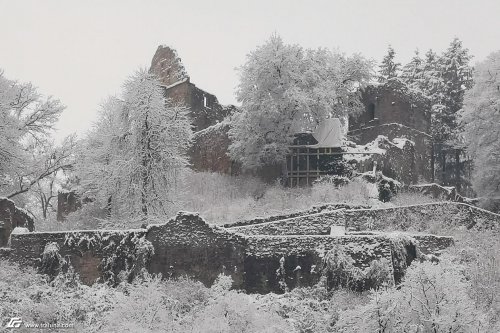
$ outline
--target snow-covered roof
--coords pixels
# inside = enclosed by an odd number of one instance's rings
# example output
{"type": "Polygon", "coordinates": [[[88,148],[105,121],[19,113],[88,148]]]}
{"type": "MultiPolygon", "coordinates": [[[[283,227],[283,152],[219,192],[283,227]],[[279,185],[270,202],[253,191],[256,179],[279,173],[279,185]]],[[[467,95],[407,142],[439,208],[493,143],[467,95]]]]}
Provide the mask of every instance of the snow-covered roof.
{"type": "Polygon", "coordinates": [[[313,134],[313,136],[317,141],[318,143],[309,147],[324,148],[341,147],[343,138],[342,131],[342,126],[340,120],[337,118],[329,118],[320,123],[318,127],[313,134]]]}

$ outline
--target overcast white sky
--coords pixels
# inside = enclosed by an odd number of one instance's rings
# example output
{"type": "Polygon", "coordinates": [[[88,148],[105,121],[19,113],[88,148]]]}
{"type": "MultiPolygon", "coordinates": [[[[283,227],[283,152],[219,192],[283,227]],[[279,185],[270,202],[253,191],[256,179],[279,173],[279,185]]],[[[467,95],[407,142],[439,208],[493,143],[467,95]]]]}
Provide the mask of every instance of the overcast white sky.
{"type": "Polygon", "coordinates": [[[275,31],[287,42],[300,44],[306,47],[323,47],[336,48],[348,54],[356,52],[379,61],[385,53],[389,43],[393,45],[401,62],[408,61],[417,46],[423,54],[429,47],[441,53],[454,37],[459,37],[475,56],[474,61],[482,61],[490,52],[500,49],[500,0],[344,0],[307,1],[295,0],[282,1],[260,0],[245,1],[229,0],[213,1],[105,0],[0,0],[0,65],[7,78],[33,82],[45,94],[59,98],[67,107],[60,120],[58,137],[74,132],[82,133],[90,127],[100,103],[107,95],[120,93],[123,81],[139,67],[148,67],[158,44],[166,44],[176,48],[194,84],[218,96],[223,104],[235,103],[234,91],[239,79],[235,68],[244,62],[246,54],[264,41],[275,31]]]}

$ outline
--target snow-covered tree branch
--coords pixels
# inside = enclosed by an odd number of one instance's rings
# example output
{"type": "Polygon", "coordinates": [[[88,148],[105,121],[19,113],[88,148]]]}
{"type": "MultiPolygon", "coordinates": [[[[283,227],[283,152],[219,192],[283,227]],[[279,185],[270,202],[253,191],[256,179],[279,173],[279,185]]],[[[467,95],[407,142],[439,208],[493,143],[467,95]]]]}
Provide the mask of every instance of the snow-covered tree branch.
{"type": "Polygon", "coordinates": [[[233,142],[230,148],[230,154],[233,159],[241,161],[244,167],[252,169],[268,164],[281,163],[284,158],[293,139],[294,132],[315,127],[321,120],[331,117],[345,118],[349,114],[355,114],[361,110],[361,104],[357,92],[370,80],[372,73],[372,63],[357,55],[350,57],[324,49],[305,49],[298,45],[285,44],[279,36],[273,35],[267,42],[249,54],[246,62],[240,69],[240,82],[237,92],[237,98],[242,104],[241,111],[234,116],[229,134],[233,142]]]}
{"type": "Polygon", "coordinates": [[[51,97],[43,99],[31,83],[22,84],[8,79],[0,71],[0,131],[0,194],[7,197],[11,198],[28,191],[41,180],[56,173],[60,170],[70,168],[73,162],[72,155],[76,142],[74,137],[67,137],[60,146],[56,147],[49,137],[64,107],[59,101],[51,97]]]}
{"type": "Polygon", "coordinates": [[[162,89],[156,77],[144,70],[139,70],[124,85],[123,100],[111,97],[103,104],[98,122],[87,137],[79,153],[79,160],[76,171],[80,180],[80,191],[86,196],[94,197],[105,205],[109,211],[114,207],[114,215],[119,210],[125,213],[145,215],[166,213],[173,200],[172,190],[181,169],[188,164],[186,155],[190,142],[192,131],[188,111],[185,107],[174,105],[164,98],[162,89]]]}
{"type": "Polygon", "coordinates": [[[486,199],[500,198],[500,129],[499,125],[500,121],[500,50],[489,55],[486,60],[476,65],[474,72],[474,86],[465,93],[463,109],[460,114],[460,119],[463,125],[463,134],[468,147],[469,154],[473,157],[474,165],[473,186],[475,191],[486,199]]]}

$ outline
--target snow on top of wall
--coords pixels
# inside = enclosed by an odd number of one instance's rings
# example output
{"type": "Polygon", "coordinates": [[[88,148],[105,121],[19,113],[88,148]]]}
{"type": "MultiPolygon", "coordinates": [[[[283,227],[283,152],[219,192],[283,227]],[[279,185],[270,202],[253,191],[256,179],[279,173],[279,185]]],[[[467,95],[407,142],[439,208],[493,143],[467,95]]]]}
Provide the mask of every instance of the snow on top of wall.
{"type": "Polygon", "coordinates": [[[398,148],[402,150],[407,143],[411,143],[409,144],[414,145],[416,144],[412,141],[405,138],[395,138],[391,141],[385,136],[379,135],[376,139],[364,145],[356,145],[354,146],[350,145],[345,147],[345,153],[344,158],[349,161],[354,160],[360,162],[370,159],[372,155],[376,154],[380,155],[384,155],[386,153],[386,149],[380,147],[384,144],[389,144],[398,148]]]}
{"type": "Polygon", "coordinates": [[[350,133],[355,133],[361,131],[365,131],[365,130],[377,127],[390,127],[388,126],[394,127],[398,127],[407,130],[432,138],[432,136],[431,135],[427,133],[404,125],[399,123],[385,123],[387,124],[382,124],[374,126],[368,126],[361,128],[351,130],[350,133]]]}
{"type": "Polygon", "coordinates": [[[360,162],[370,159],[373,154],[383,155],[386,153],[386,149],[380,148],[380,143],[383,141],[389,141],[387,137],[379,135],[376,139],[364,145],[347,146],[345,149],[346,154],[344,154],[344,158],[348,161],[353,160],[360,162]]]}
{"type": "Polygon", "coordinates": [[[426,184],[418,184],[412,185],[412,187],[417,188],[426,188],[434,186],[437,187],[444,189],[449,195],[455,188],[454,186],[446,186],[440,185],[436,183],[428,183],[426,184]]]}
{"type": "Polygon", "coordinates": [[[24,234],[29,233],[29,232],[28,228],[20,227],[15,227],[11,233],[12,234],[24,234]]]}
{"type": "Polygon", "coordinates": [[[385,154],[386,150],[380,147],[381,142],[389,141],[387,137],[382,135],[378,135],[376,139],[364,145],[357,145],[354,147],[347,147],[346,150],[347,153],[356,154],[366,153],[367,154],[385,154]]]}
{"type": "Polygon", "coordinates": [[[199,131],[196,132],[192,135],[196,136],[203,135],[210,132],[214,132],[219,130],[225,127],[230,125],[229,119],[225,118],[222,121],[208,127],[199,131]]]}
{"type": "Polygon", "coordinates": [[[5,200],[10,202],[14,204],[14,202],[10,199],[6,197],[0,197],[0,201],[4,201],[5,200]]]}
{"type": "Polygon", "coordinates": [[[182,79],[167,86],[165,85],[160,85],[166,89],[169,89],[176,86],[181,84],[189,80],[189,77],[186,77],[182,79]]]}

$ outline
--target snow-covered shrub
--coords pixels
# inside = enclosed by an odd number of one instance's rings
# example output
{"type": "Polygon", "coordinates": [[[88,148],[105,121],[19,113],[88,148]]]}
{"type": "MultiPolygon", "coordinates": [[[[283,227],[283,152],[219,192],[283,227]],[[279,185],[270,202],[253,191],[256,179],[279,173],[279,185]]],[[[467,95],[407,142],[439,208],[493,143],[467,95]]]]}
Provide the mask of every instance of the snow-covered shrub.
{"type": "Polygon", "coordinates": [[[488,314],[490,327],[489,331],[493,332],[500,331],[500,258],[497,253],[500,253],[500,233],[497,231],[479,231],[468,230],[455,233],[455,247],[448,252],[458,257],[455,259],[466,268],[462,271],[471,285],[469,294],[476,303],[477,307],[488,314]]]}
{"type": "Polygon", "coordinates": [[[214,282],[210,289],[216,294],[224,294],[230,290],[232,286],[233,282],[231,276],[225,275],[221,273],[214,282]]]}
{"type": "Polygon", "coordinates": [[[201,283],[185,279],[163,281],[159,276],[147,275],[131,284],[121,284],[116,288],[120,291],[115,307],[108,312],[104,318],[100,330],[108,332],[271,332],[289,332],[291,327],[277,314],[259,309],[253,298],[240,292],[230,291],[229,288],[232,283],[230,277],[220,276],[217,283],[210,289],[205,288],[201,283]]]}
{"type": "Polygon", "coordinates": [[[191,171],[184,174],[178,189],[178,201],[176,205],[176,210],[193,211],[197,211],[206,219],[214,223],[225,223],[243,219],[250,215],[259,213],[259,208],[256,204],[266,191],[268,185],[254,177],[248,176],[234,177],[217,173],[205,172],[195,172],[191,171]]]}
{"type": "Polygon", "coordinates": [[[342,245],[337,245],[327,252],[323,260],[323,272],[327,277],[327,284],[329,289],[349,288],[354,286],[359,281],[362,276],[362,274],[360,270],[354,266],[354,260],[343,249],[342,245]]]}
{"type": "Polygon", "coordinates": [[[328,184],[332,184],[337,187],[347,185],[350,181],[350,180],[347,176],[331,175],[323,175],[325,176],[321,176],[313,182],[313,185],[326,183],[328,184]]]}
{"type": "Polygon", "coordinates": [[[151,242],[145,239],[145,234],[140,232],[125,232],[117,234],[108,234],[102,231],[94,232],[74,232],[66,234],[65,245],[77,248],[81,251],[92,251],[102,253],[101,269],[102,273],[102,280],[112,285],[115,285],[125,280],[130,282],[137,276],[143,274],[143,271],[154,253],[154,247],[151,242]]]}
{"type": "Polygon", "coordinates": [[[449,260],[442,260],[440,264],[435,264],[428,262],[413,264],[409,267],[404,282],[397,288],[377,291],[372,294],[370,303],[362,307],[342,313],[338,325],[339,329],[343,332],[441,332],[480,332],[484,330],[484,315],[477,310],[473,301],[468,294],[470,284],[461,273],[461,269],[449,260]]]}
{"type": "Polygon", "coordinates": [[[339,202],[364,205],[362,204],[368,204],[370,200],[370,191],[369,184],[363,180],[359,179],[354,179],[345,185],[336,187],[335,185],[324,182],[313,185],[310,196],[310,201],[312,204],[319,203],[324,203],[339,202]]]}
{"type": "Polygon", "coordinates": [[[378,289],[382,287],[386,287],[394,285],[394,280],[393,271],[391,270],[392,264],[388,259],[382,258],[378,260],[373,260],[368,268],[364,274],[365,283],[373,289],[378,289]]]}
{"type": "Polygon", "coordinates": [[[404,275],[408,266],[412,261],[418,257],[417,249],[418,249],[416,240],[408,235],[399,233],[391,233],[390,236],[390,240],[392,255],[392,265],[394,270],[394,274],[395,282],[399,283],[404,275]]]}
{"type": "Polygon", "coordinates": [[[336,290],[342,288],[360,291],[368,289],[378,289],[382,287],[388,287],[394,285],[394,279],[392,267],[392,263],[388,260],[384,258],[371,261],[369,266],[364,269],[354,266],[354,261],[350,255],[346,253],[341,245],[337,245],[325,254],[323,261],[323,274],[326,276],[327,288],[336,290]]]}
{"type": "Polygon", "coordinates": [[[356,178],[362,179],[367,182],[372,184],[376,184],[378,192],[378,199],[382,202],[387,202],[391,200],[402,188],[402,184],[398,181],[392,178],[385,176],[381,171],[377,171],[375,174],[372,172],[367,172],[356,175],[356,178]]]}
{"type": "Polygon", "coordinates": [[[114,306],[115,302],[114,296],[116,291],[103,285],[85,286],[80,283],[78,279],[68,273],[62,273],[50,282],[45,275],[38,274],[31,268],[21,268],[15,264],[0,260],[0,307],[0,316],[3,320],[0,324],[3,328],[5,318],[20,317],[27,323],[75,323],[76,331],[91,332],[96,332],[95,326],[99,321],[100,316],[114,306]]]}
{"type": "Polygon", "coordinates": [[[46,244],[46,245],[42,254],[42,257],[40,261],[39,272],[49,275],[50,277],[54,277],[60,273],[64,269],[67,264],[66,260],[60,255],[59,251],[60,249],[58,244],[54,242],[46,244]]]}
{"type": "Polygon", "coordinates": [[[258,333],[299,332],[293,326],[275,312],[260,308],[254,297],[245,294],[241,292],[230,291],[213,298],[199,311],[193,312],[193,316],[192,321],[186,323],[183,329],[188,332],[224,333],[241,332],[258,333]]]}
{"type": "Polygon", "coordinates": [[[370,199],[369,191],[366,182],[356,180],[338,188],[334,185],[327,182],[321,182],[311,187],[297,188],[291,188],[285,187],[278,183],[272,185],[266,184],[256,178],[249,176],[236,177],[206,172],[190,172],[179,189],[179,200],[176,208],[179,210],[196,211],[208,221],[217,224],[229,223],[263,216],[295,212],[308,209],[315,205],[323,203],[342,202],[356,204],[368,204],[370,199]]]}
{"type": "Polygon", "coordinates": [[[125,284],[121,286],[123,292],[118,294],[117,302],[111,311],[104,317],[103,321],[102,330],[108,332],[160,332],[164,326],[166,332],[172,332],[180,328],[179,324],[176,320],[176,299],[170,297],[162,292],[163,283],[160,276],[149,276],[137,283],[131,285],[125,284]]]}
{"type": "Polygon", "coordinates": [[[341,312],[365,304],[368,300],[366,293],[361,293],[355,292],[345,289],[341,289],[333,291],[327,291],[325,285],[320,283],[313,287],[301,288],[296,288],[289,292],[282,294],[253,295],[261,306],[268,311],[276,312],[300,332],[336,332],[335,324],[341,312]]]}
{"type": "Polygon", "coordinates": [[[138,236],[134,234],[129,234],[119,242],[112,241],[105,247],[106,254],[102,261],[103,280],[113,285],[115,285],[123,281],[131,282],[135,277],[143,275],[149,261],[154,253],[154,248],[151,242],[145,239],[144,236],[138,236]]]}

